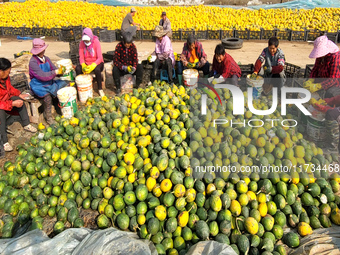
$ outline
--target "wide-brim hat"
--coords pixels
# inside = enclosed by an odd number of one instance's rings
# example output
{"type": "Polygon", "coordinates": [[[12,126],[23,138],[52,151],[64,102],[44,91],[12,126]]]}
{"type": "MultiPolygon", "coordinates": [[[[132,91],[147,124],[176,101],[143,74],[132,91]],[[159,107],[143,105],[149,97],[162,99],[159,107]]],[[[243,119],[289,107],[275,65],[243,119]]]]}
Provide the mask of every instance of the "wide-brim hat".
{"type": "Polygon", "coordinates": [[[325,35],[318,37],[314,42],[314,47],[312,51],[309,56],[309,58],[319,58],[325,56],[330,53],[335,53],[339,51],[339,49],[337,45],[328,39],[326,35],[325,35]]]}
{"type": "Polygon", "coordinates": [[[32,47],[31,52],[33,55],[37,55],[44,51],[48,46],[48,44],[46,44],[43,40],[39,38],[35,38],[34,40],[33,38],[33,49],[32,47]]]}
{"type": "Polygon", "coordinates": [[[153,31],[153,36],[157,37],[157,38],[165,36],[167,32],[163,30],[165,29],[161,26],[156,26],[154,32],[153,31]]]}

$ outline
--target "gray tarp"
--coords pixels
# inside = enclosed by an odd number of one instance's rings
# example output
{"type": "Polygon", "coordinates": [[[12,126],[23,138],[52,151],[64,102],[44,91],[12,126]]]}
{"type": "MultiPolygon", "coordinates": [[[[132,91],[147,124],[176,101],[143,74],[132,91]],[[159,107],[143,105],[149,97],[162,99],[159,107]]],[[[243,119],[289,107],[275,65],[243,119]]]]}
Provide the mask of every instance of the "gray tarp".
{"type": "MultiPolygon", "coordinates": [[[[40,230],[35,230],[28,232],[17,238],[5,239],[0,239],[0,255],[47,255],[68,254],[73,255],[96,254],[104,255],[107,254],[151,255],[158,255],[154,245],[148,240],[139,239],[136,233],[121,231],[114,228],[110,228],[103,230],[92,230],[84,228],[71,228],[64,231],[53,238],[49,238],[46,233],[40,230]]],[[[198,243],[191,248],[188,253],[190,255],[213,255],[217,254],[224,255],[237,255],[230,246],[213,241],[206,241],[198,243]]]]}

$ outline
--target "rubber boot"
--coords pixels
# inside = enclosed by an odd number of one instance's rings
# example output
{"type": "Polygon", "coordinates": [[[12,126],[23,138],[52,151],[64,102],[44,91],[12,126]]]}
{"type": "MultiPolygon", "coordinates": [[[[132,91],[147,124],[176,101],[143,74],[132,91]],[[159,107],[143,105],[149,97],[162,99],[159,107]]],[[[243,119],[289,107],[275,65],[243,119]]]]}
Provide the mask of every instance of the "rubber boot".
{"type": "Polygon", "coordinates": [[[53,118],[52,115],[52,99],[51,95],[48,94],[48,95],[44,97],[42,101],[43,101],[44,113],[44,117],[48,125],[51,125],[56,123],[53,118]]]}
{"type": "Polygon", "coordinates": [[[183,85],[183,76],[182,75],[178,75],[178,79],[179,85],[183,85]]]}
{"type": "Polygon", "coordinates": [[[337,120],[326,120],[326,129],[328,133],[327,140],[328,140],[327,142],[329,146],[329,148],[333,151],[338,151],[339,141],[339,124],[337,120]]]}

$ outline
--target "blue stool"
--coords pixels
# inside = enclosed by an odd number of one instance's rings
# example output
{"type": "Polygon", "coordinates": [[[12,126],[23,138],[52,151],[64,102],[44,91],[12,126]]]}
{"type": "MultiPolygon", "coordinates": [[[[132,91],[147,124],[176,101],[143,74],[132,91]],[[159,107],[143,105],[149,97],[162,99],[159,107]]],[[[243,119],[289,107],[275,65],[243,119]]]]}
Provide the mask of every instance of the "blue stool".
{"type": "MultiPolygon", "coordinates": [[[[169,79],[167,70],[163,69],[162,69],[160,73],[160,79],[161,81],[165,81],[169,82],[169,79]]],[[[171,78],[175,79],[176,77],[175,69],[173,67],[173,77],[171,78]]]]}

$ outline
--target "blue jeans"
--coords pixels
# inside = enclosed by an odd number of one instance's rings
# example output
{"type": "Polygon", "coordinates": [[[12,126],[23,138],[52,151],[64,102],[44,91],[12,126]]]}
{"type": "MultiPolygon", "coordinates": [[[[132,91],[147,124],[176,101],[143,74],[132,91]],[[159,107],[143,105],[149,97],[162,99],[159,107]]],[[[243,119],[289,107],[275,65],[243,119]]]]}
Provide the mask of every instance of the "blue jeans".
{"type": "MultiPolygon", "coordinates": [[[[209,70],[210,66],[209,62],[205,62],[207,63],[203,66],[198,68],[193,68],[196,69],[199,71],[202,70],[204,75],[208,75],[209,74],[209,70]]],[[[180,76],[181,75],[183,74],[183,70],[188,69],[188,68],[183,65],[182,61],[178,61],[177,64],[177,72],[180,76]]]]}

